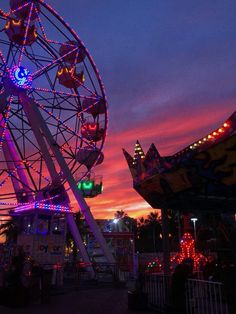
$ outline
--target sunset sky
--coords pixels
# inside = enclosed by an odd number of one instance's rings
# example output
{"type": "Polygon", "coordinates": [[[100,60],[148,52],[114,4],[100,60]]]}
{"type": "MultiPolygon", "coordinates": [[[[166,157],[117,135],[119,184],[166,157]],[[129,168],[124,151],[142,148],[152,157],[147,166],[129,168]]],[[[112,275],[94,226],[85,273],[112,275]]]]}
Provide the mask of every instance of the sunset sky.
{"type": "Polygon", "coordinates": [[[88,203],[97,217],[112,217],[117,209],[123,209],[130,215],[135,217],[147,214],[151,209],[132,188],[132,180],[121,150],[122,146],[133,154],[135,141],[139,139],[146,153],[150,143],[154,142],[162,155],[171,154],[210,131],[225,119],[235,110],[236,94],[236,1],[196,1],[190,0],[182,1],[136,0],[108,1],[85,0],[77,1],[71,0],[63,1],[49,0],[57,8],[77,31],[94,58],[106,87],[109,103],[109,129],[105,147],[105,162],[97,168],[97,174],[102,174],[104,179],[104,193],[88,203]]]}
{"type": "Polygon", "coordinates": [[[116,210],[123,210],[133,217],[139,217],[151,211],[150,206],[133,190],[131,176],[122,153],[122,147],[133,154],[135,142],[138,138],[145,152],[151,143],[155,144],[162,155],[171,154],[206,134],[221,123],[235,110],[236,92],[236,2],[228,0],[223,1],[201,0],[119,0],[47,0],[78,33],[93,57],[105,84],[109,105],[109,128],[104,150],[105,156],[104,163],[97,168],[96,174],[103,175],[104,190],[103,194],[89,201],[92,211],[97,218],[112,218],[116,210]]]}

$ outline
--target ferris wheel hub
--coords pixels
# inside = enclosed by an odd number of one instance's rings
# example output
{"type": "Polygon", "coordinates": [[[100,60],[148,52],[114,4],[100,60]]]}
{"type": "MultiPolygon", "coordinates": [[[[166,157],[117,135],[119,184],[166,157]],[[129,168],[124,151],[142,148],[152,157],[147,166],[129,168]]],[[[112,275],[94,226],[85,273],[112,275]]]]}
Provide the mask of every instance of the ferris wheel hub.
{"type": "Polygon", "coordinates": [[[4,94],[7,98],[10,95],[18,96],[31,88],[33,79],[31,74],[29,70],[26,68],[22,66],[13,66],[8,72],[7,74],[3,79],[4,94]]]}
{"type": "Polygon", "coordinates": [[[10,78],[11,82],[15,85],[16,88],[27,89],[31,87],[32,83],[32,77],[29,70],[24,67],[20,66],[14,66],[10,71],[10,78]]]}

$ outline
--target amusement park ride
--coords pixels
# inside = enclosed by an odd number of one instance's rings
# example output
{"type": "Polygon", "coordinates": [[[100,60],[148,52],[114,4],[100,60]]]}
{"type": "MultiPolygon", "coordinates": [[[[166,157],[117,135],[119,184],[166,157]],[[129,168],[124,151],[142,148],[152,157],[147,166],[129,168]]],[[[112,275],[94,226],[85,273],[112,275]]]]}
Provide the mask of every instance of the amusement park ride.
{"type": "Polygon", "coordinates": [[[236,203],[236,119],[236,112],[234,112],[220,127],[171,156],[161,156],[153,143],[145,155],[141,146],[137,140],[134,157],[124,150],[124,154],[133,178],[134,189],[154,208],[163,208],[163,206],[174,210],[179,210],[184,212],[205,211],[215,211],[234,212],[236,203]]]}
{"type": "MultiPolygon", "coordinates": [[[[145,154],[139,142],[136,143],[133,158],[128,152],[123,150],[127,162],[133,179],[133,188],[154,208],[161,209],[163,236],[163,243],[164,263],[155,262],[150,266],[163,264],[164,274],[169,274],[172,261],[170,257],[168,233],[168,226],[167,209],[175,210],[184,213],[198,213],[199,211],[208,212],[234,213],[236,205],[236,113],[235,111],[220,127],[186,147],[172,156],[161,156],[153,143],[146,154],[145,154]]],[[[196,265],[204,258],[195,252],[194,242],[189,233],[185,233],[182,240],[184,245],[181,252],[175,256],[175,261],[179,261],[190,254],[193,258],[196,265]]]]}
{"type": "MultiPolygon", "coordinates": [[[[93,167],[102,163],[104,157],[102,151],[105,139],[107,126],[107,105],[104,87],[94,62],[88,51],[74,30],[43,0],[10,0],[10,11],[0,10],[0,21],[1,27],[0,44],[0,199],[2,209],[12,207],[11,216],[17,216],[23,226],[23,238],[33,236],[34,241],[47,235],[58,236],[60,225],[67,221],[84,262],[90,263],[89,257],[87,253],[80,234],[74,221],[70,204],[70,199],[73,194],[95,238],[101,247],[108,262],[113,263],[114,259],[101,232],[94,219],[84,197],[94,197],[102,192],[102,180],[96,181],[92,171],[93,167]],[[47,228],[42,225],[42,221],[46,221],[47,228]],[[52,221],[57,221],[56,226],[52,221]]],[[[93,269],[89,265],[88,270],[93,274],[93,269]]],[[[36,248],[37,243],[31,245],[36,248]]]]}

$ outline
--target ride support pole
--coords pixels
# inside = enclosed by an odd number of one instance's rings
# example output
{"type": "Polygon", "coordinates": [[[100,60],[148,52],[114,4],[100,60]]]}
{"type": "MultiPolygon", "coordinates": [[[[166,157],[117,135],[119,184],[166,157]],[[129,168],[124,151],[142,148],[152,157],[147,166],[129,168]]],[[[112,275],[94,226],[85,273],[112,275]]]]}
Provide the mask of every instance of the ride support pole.
{"type": "Polygon", "coordinates": [[[167,209],[168,208],[164,207],[161,209],[162,225],[162,231],[163,249],[163,256],[164,274],[165,276],[169,276],[170,274],[170,253],[169,236],[168,217],[167,209]]]}

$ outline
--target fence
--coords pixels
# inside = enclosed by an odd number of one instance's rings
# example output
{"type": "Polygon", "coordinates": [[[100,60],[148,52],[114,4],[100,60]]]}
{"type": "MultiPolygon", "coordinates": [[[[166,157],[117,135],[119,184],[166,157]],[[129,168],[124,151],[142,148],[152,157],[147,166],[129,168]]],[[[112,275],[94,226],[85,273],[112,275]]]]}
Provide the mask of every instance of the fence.
{"type": "Polygon", "coordinates": [[[224,295],[223,284],[218,282],[205,281],[201,280],[189,279],[186,285],[186,304],[187,314],[228,314],[228,308],[226,300],[224,295]]]}
{"type": "MultiPolygon", "coordinates": [[[[186,314],[228,314],[228,308],[226,299],[224,293],[224,288],[222,283],[216,282],[207,281],[196,279],[188,279],[186,285],[186,314]]],[[[171,307],[171,276],[165,276],[162,274],[145,274],[144,291],[148,296],[148,300],[149,306],[156,309],[160,312],[164,313],[169,306],[171,307]]]]}
{"type": "Polygon", "coordinates": [[[145,277],[144,290],[148,295],[148,302],[149,306],[157,309],[164,312],[165,308],[166,308],[170,301],[170,293],[171,277],[158,274],[146,274],[145,277]]]}

